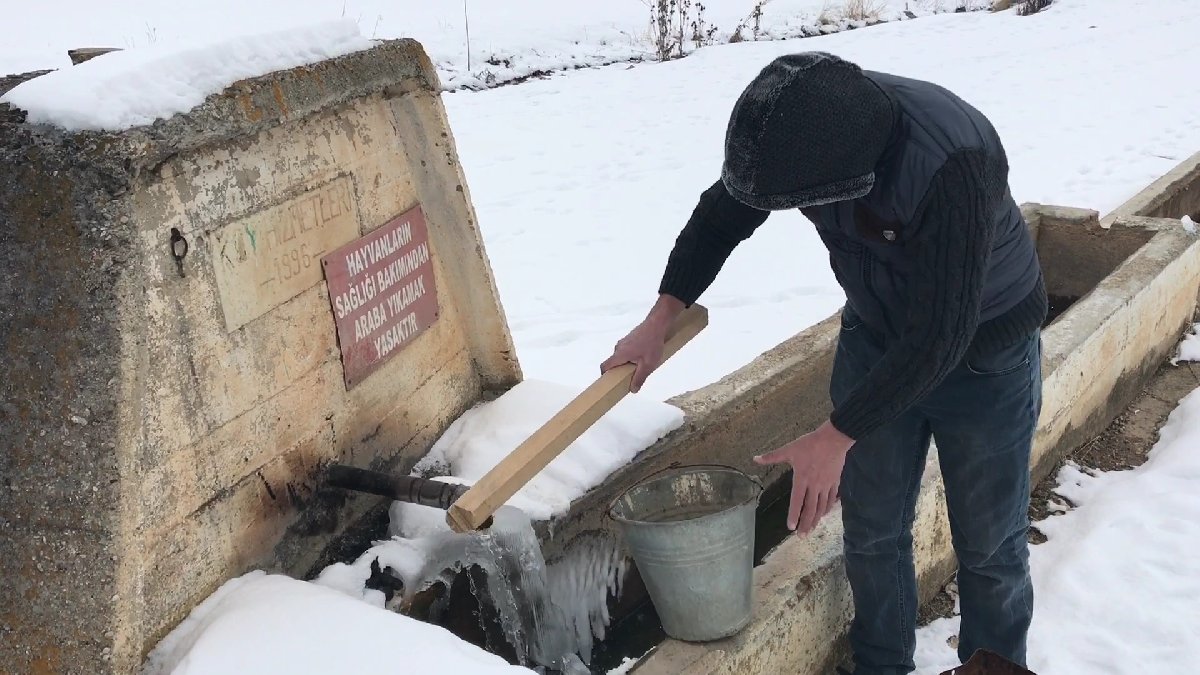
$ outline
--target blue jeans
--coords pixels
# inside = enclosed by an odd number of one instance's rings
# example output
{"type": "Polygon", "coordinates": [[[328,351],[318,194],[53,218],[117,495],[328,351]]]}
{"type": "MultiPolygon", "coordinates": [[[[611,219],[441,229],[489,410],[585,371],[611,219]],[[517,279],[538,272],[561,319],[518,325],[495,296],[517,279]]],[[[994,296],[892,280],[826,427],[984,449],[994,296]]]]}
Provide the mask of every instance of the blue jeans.
{"type": "MultiPolygon", "coordinates": [[[[858,675],[898,675],[913,672],[918,601],[913,561],[911,526],[930,439],[936,440],[958,570],[961,617],[958,653],[964,663],[977,648],[986,648],[1024,666],[1026,655],[1026,637],[1033,610],[1033,592],[1029,574],[1027,542],[1031,443],[1041,405],[1041,333],[990,354],[970,352],[933,392],[899,418],[858,441],[848,454],[840,488],[844,529],[845,564],[854,599],[855,615],[849,635],[858,675]]],[[[844,312],[831,383],[831,396],[835,405],[842,401],[882,355],[886,346],[848,307],[844,312]]]]}

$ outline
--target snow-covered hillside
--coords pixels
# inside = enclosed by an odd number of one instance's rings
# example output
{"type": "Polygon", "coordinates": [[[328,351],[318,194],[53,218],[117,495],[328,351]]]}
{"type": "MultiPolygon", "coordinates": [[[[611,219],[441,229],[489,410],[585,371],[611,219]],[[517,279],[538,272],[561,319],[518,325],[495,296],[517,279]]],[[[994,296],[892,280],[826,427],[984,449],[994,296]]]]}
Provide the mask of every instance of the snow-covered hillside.
{"type": "MultiPolygon", "coordinates": [[[[956,91],[992,117],[1007,145],[1015,199],[1110,210],[1200,148],[1200,88],[1196,87],[1195,35],[1200,33],[1200,10],[1192,0],[1058,0],[1049,11],[1021,18],[1015,12],[950,14],[810,39],[713,47],[678,61],[596,69],[484,92],[447,95],[450,117],[522,365],[530,376],[583,385],[594,376],[615,341],[643,317],[653,298],[669,249],[702,190],[718,177],[725,124],[734,99],[752,76],[774,56],[798,50],[829,50],[870,68],[936,81],[956,91]]],[[[706,384],[802,329],[834,313],[844,300],[829,268],[826,252],[807,220],[795,212],[774,214],[759,232],[737,250],[702,302],[713,310],[710,328],[649,380],[643,391],[660,398],[706,384]]]]}
{"type": "MultiPolygon", "coordinates": [[[[135,47],[186,42],[204,43],[238,34],[251,34],[344,18],[356,21],[364,35],[373,38],[411,37],[420,40],[435,61],[447,88],[480,87],[541,72],[654,57],[654,43],[650,36],[650,0],[308,0],[275,1],[211,0],[201,3],[151,2],[147,0],[115,0],[101,3],[82,0],[61,0],[30,11],[5,11],[5,44],[0,47],[0,75],[69,65],[65,50],[80,47],[135,47]]],[[[737,32],[743,39],[776,39],[845,28],[877,19],[892,20],[987,6],[991,0],[868,0],[855,4],[863,9],[846,12],[847,0],[709,0],[688,5],[685,52],[693,48],[691,21],[708,42],[725,43],[737,32]]]]}
{"type": "MultiPolygon", "coordinates": [[[[1049,10],[1027,18],[1008,13],[948,13],[808,39],[730,44],[704,48],[679,61],[613,65],[562,73],[516,86],[446,94],[447,105],[521,362],[530,377],[577,385],[591,381],[614,342],[639,320],[651,302],[670,246],[700,193],[718,174],[726,115],[741,88],[770,58],[794,50],[830,50],[869,67],[940,82],[961,94],[993,118],[1009,148],[1014,196],[1021,200],[1110,209],[1200,147],[1200,106],[1195,99],[1194,44],[1200,17],[1193,0],[1058,0],[1049,10]]],[[[10,40],[0,48],[0,72],[61,66],[70,46],[202,41],[346,14],[374,36],[416,35],[431,50],[448,82],[466,82],[462,3],[367,0],[298,0],[292,3],[215,1],[185,6],[123,0],[104,5],[71,1],[60,7],[11,16],[10,40]]],[[[713,310],[712,325],[696,342],[649,380],[645,392],[661,399],[710,382],[836,310],[844,300],[810,225],[797,213],[779,213],[736,253],[703,302],[713,310]]],[[[634,52],[608,53],[618,32],[645,52],[648,8],[641,0],[569,3],[533,0],[486,3],[468,0],[473,52],[519,54],[529,68],[551,69],[563,53],[580,63],[628,58],[634,52]]],[[[764,5],[763,32],[781,34],[845,3],[820,0],[774,0],[764,5]]],[[[735,25],[751,12],[754,0],[711,0],[705,13],[716,25],[735,25]]],[[[880,0],[881,15],[954,8],[957,2],[880,0]]]]}

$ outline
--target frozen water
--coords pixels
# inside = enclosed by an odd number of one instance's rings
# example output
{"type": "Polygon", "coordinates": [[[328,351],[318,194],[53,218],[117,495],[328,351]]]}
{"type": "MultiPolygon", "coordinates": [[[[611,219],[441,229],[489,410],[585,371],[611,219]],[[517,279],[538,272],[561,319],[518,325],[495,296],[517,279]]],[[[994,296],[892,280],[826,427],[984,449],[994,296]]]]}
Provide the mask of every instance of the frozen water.
{"type": "MultiPolygon", "coordinates": [[[[574,654],[589,662],[595,639],[603,639],[609,621],[608,598],[617,595],[627,565],[615,542],[605,537],[578,539],[562,558],[547,566],[528,518],[547,519],[568,509],[571,502],[682,422],[682,411],[670,405],[630,394],[588,430],[496,513],[496,523],[486,532],[462,535],[451,532],[442,510],[398,501],[390,506],[389,541],[379,542],[351,564],[334,564],[324,569],[316,582],[382,607],[382,593],[366,588],[373,560],[403,581],[405,592],[392,605],[403,605],[417,593],[440,581],[449,586],[454,574],[474,564],[486,571],[489,582],[478,590],[499,612],[512,646],[532,663],[562,666],[563,656],[574,654]]],[[[576,388],[527,379],[495,400],[478,405],[455,421],[413,471],[449,482],[470,483],[479,478],[577,395],[576,388]]]]}
{"type": "Polygon", "coordinates": [[[493,527],[481,532],[462,534],[431,526],[433,513],[445,517],[441,510],[411,505],[391,511],[408,520],[391,524],[392,532],[405,531],[416,515],[417,538],[397,537],[375,545],[350,564],[336,563],[323,570],[316,582],[368,602],[382,605],[380,592],[365,588],[373,561],[403,582],[403,596],[393,601],[393,607],[408,603],[418,593],[441,581],[448,589],[455,574],[476,565],[486,573],[487,583],[472,590],[498,612],[506,637],[524,662],[571,672],[569,665],[573,660],[590,661],[594,637],[602,638],[609,619],[606,606],[609,594],[617,594],[627,565],[612,541],[600,538],[579,541],[563,559],[548,567],[529,519],[520,509],[504,506],[495,513],[493,527]]]}
{"type": "Polygon", "coordinates": [[[611,618],[608,612],[608,598],[620,596],[620,584],[627,570],[627,561],[613,541],[606,538],[596,537],[576,541],[564,557],[549,564],[547,568],[549,594],[553,603],[561,609],[565,630],[574,632],[573,642],[582,656],[589,661],[595,638],[602,641],[611,618]]]}
{"type": "Polygon", "coordinates": [[[577,656],[573,654],[568,654],[560,665],[560,669],[563,675],[591,675],[591,671],[583,661],[577,656]]]}

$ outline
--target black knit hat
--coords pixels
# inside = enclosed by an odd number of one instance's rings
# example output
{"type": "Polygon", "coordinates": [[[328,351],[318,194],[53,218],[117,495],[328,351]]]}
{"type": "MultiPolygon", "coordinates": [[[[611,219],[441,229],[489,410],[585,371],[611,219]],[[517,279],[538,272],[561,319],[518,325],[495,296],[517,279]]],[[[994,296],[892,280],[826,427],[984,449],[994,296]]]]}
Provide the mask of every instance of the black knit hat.
{"type": "Polygon", "coordinates": [[[779,57],[766,66],[738,98],[727,127],[722,180],[733,197],[750,206],[764,210],[800,208],[860,197],[868,193],[874,183],[874,169],[893,132],[895,113],[889,97],[854,64],[824,52],[808,52],[779,57]]]}

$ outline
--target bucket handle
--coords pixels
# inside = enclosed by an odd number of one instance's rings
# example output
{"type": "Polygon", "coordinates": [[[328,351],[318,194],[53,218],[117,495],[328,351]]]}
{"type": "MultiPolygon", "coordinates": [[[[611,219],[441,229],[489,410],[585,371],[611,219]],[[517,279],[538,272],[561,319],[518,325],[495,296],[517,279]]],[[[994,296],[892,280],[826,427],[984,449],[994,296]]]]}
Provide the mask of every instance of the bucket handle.
{"type": "MultiPolygon", "coordinates": [[[[765,487],[758,477],[741,470],[733,466],[715,463],[685,464],[679,461],[674,461],[666,466],[643,477],[637,483],[645,482],[660,474],[680,468],[696,469],[710,468],[723,469],[740,474],[758,486],[761,492],[765,487]]],[[[618,500],[625,494],[625,490],[611,501],[603,513],[602,520],[615,520],[612,515],[612,511],[618,500]]]]}

